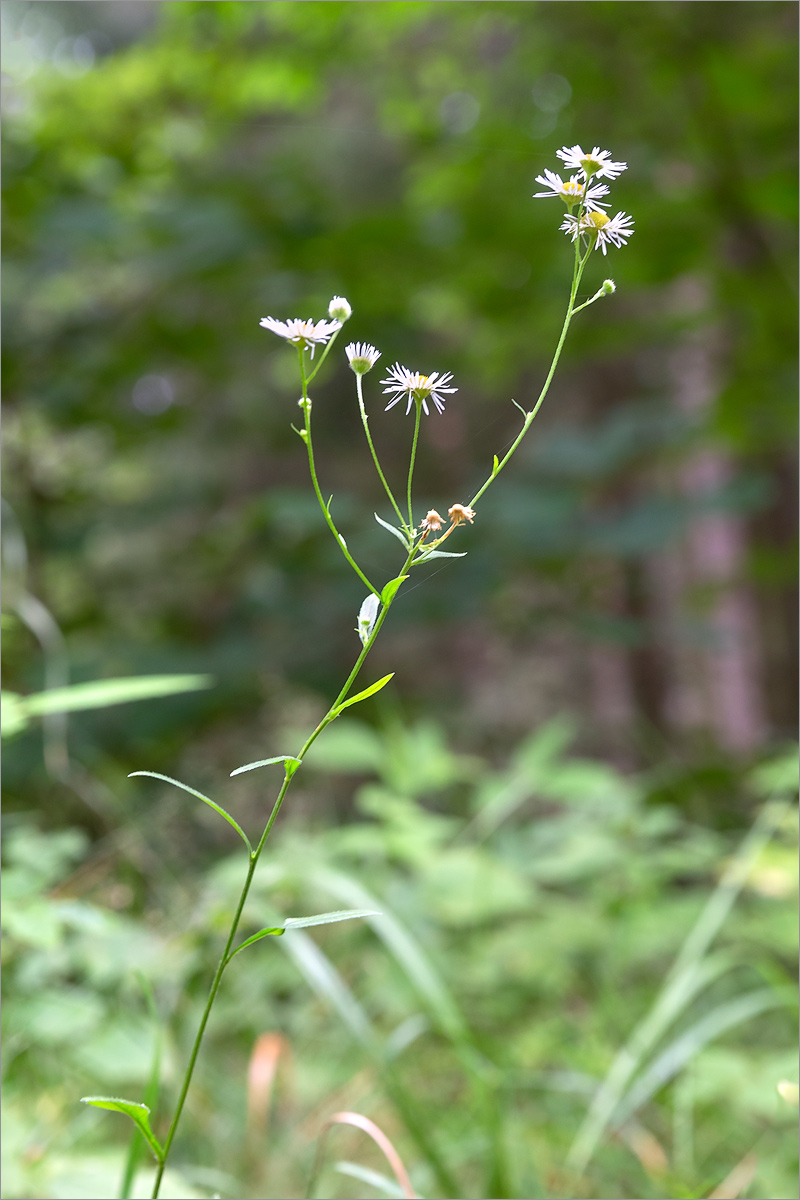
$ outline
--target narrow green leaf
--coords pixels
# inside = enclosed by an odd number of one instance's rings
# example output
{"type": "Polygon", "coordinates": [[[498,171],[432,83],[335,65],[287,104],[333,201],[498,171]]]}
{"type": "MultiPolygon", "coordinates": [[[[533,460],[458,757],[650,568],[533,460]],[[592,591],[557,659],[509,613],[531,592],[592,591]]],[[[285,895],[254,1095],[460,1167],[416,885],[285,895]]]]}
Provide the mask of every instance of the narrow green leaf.
{"type": "Polygon", "coordinates": [[[529,415],[523,407],[517,403],[515,399],[512,398],[511,402],[523,415],[527,419],[528,415],[529,415]]]}
{"type": "Polygon", "coordinates": [[[332,923],[381,914],[373,910],[362,910],[339,910],[307,917],[289,918],[285,921],[283,926],[265,928],[252,935],[240,944],[228,957],[227,963],[242,950],[267,936],[281,936],[288,930],[332,923]]]}
{"type": "Polygon", "coordinates": [[[213,678],[208,675],[168,675],[164,676],[143,676],[103,680],[50,689],[22,698],[27,712],[34,714],[75,711],[84,709],[101,708],[123,703],[207,688],[213,684],[213,678]]]}
{"type": "Polygon", "coordinates": [[[286,764],[286,772],[291,776],[300,764],[300,761],[292,756],[277,756],[262,760],[258,760],[244,765],[236,769],[229,774],[232,777],[263,766],[275,764],[282,762],[286,764]]]}
{"type": "Polygon", "coordinates": [[[493,457],[493,467],[492,472],[493,476],[497,474],[499,467],[499,463],[498,456],[495,454],[493,457]]]}
{"type": "Polygon", "coordinates": [[[388,606],[391,602],[401,585],[408,577],[408,575],[401,575],[387,583],[382,590],[381,595],[381,600],[384,606],[388,606]]]}
{"type": "Polygon", "coordinates": [[[403,545],[408,550],[409,544],[407,537],[397,528],[380,518],[377,513],[374,513],[376,521],[384,528],[394,535],[403,545]]]}
{"type": "Polygon", "coordinates": [[[349,910],[338,910],[306,917],[288,918],[284,923],[283,930],[297,929],[354,919],[382,915],[376,910],[353,909],[349,910]]]}
{"type": "Polygon", "coordinates": [[[160,1163],[163,1159],[163,1150],[150,1127],[149,1121],[150,1109],[145,1105],[120,1098],[101,1096],[89,1096],[81,1098],[81,1102],[97,1108],[121,1112],[134,1121],[147,1141],[156,1159],[160,1163]]]}
{"type": "Polygon", "coordinates": [[[467,552],[446,552],[435,550],[429,551],[421,557],[416,559],[416,563],[424,562],[434,558],[454,558],[466,556],[467,552]]]}
{"type": "Polygon", "coordinates": [[[355,696],[345,701],[334,710],[332,716],[335,717],[346,708],[364,700],[383,688],[393,677],[394,672],[386,676],[355,696]]]}
{"type": "Polygon", "coordinates": [[[234,956],[247,947],[267,936],[282,936],[286,930],[282,927],[275,927],[271,928],[264,928],[248,938],[244,941],[233,951],[229,955],[226,961],[228,964],[234,956]]]}
{"type": "Polygon", "coordinates": [[[223,817],[238,833],[245,843],[250,854],[252,854],[252,846],[247,836],[233,817],[225,810],[209,798],[195,789],[173,778],[160,773],[148,771],[138,771],[130,773],[128,777],[145,776],[161,780],[169,783],[200,799],[223,817]]]}

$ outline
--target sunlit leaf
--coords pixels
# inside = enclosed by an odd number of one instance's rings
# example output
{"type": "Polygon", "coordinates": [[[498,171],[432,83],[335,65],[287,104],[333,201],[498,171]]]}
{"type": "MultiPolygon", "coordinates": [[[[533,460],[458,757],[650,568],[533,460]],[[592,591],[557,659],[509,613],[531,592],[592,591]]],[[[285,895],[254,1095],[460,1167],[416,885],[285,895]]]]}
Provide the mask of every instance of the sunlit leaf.
{"type": "Polygon", "coordinates": [[[76,711],[84,709],[100,708],[134,701],[207,688],[212,686],[213,678],[208,675],[167,675],[163,676],[143,676],[96,681],[50,689],[24,698],[25,708],[32,714],[76,711]]]}
{"type": "Polygon", "coordinates": [[[138,771],[129,773],[129,777],[142,776],[154,778],[171,784],[200,799],[223,817],[237,832],[246,844],[248,850],[252,855],[252,846],[247,836],[233,817],[225,810],[209,798],[195,789],[173,778],[160,773],[148,771],[138,771]]]}
{"type": "Polygon", "coordinates": [[[8,738],[22,731],[35,716],[109,707],[114,705],[192,691],[213,686],[213,677],[206,675],[168,675],[164,676],[143,676],[95,681],[49,689],[26,696],[11,692],[2,692],[2,737],[8,738]]]}
{"type": "Polygon", "coordinates": [[[0,703],[2,727],[2,737],[8,738],[22,731],[29,724],[30,715],[25,706],[25,698],[15,692],[3,691],[0,697],[0,703]]]}
{"type": "Polygon", "coordinates": [[[120,1112],[129,1117],[138,1127],[148,1143],[157,1161],[161,1162],[163,1158],[163,1150],[150,1127],[149,1120],[150,1110],[146,1105],[120,1098],[103,1096],[88,1096],[81,1098],[81,1102],[97,1108],[120,1112]]]}
{"type": "Polygon", "coordinates": [[[394,672],[392,672],[353,697],[345,701],[336,708],[332,715],[336,716],[346,708],[364,700],[380,690],[393,678],[394,672]]]}

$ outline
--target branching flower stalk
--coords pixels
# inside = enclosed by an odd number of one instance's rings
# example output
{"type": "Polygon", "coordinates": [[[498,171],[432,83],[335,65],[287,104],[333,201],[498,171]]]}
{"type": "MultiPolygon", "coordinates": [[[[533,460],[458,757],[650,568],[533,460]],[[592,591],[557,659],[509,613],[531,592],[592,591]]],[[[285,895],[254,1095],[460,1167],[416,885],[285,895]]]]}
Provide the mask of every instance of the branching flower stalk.
{"type": "Polygon", "coordinates": [[[402,509],[384,473],[373,442],[363,390],[363,376],[374,367],[381,353],[368,343],[352,343],[346,347],[346,358],[356,377],[357,402],[370,454],[381,483],[400,525],[395,527],[376,515],[376,520],[404,545],[404,560],[397,575],[379,590],[356,562],[331,515],[331,497],[326,503],[318,479],[312,436],[312,403],[308,388],[323,366],[352,310],[344,297],[334,297],[324,320],[263,318],[261,325],[296,348],[302,394],[298,402],[305,419],[297,432],[306,445],[311,482],[324,519],[345,558],[369,592],[358,615],[357,632],[363,646],[338,695],[297,753],[248,763],[231,774],[273,764],[283,763],[284,779],[255,849],[233,818],[211,800],[176,780],[168,780],[214,807],[239,832],[249,851],[245,878],[192,1047],[173,1116],[162,1148],[149,1127],[149,1110],[144,1105],[109,1097],[87,1097],[87,1103],[124,1112],[135,1121],[157,1159],[157,1170],[152,1196],[156,1200],[190,1087],[204,1033],[226,968],[238,952],[267,935],[281,935],[289,925],[364,914],[354,912],[299,919],[278,928],[262,930],[234,946],[257,865],[296,773],[315,740],[343,709],[369,697],[391,680],[391,674],[352,697],[350,692],[379,634],[399,590],[414,567],[435,557],[461,557],[438,548],[461,526],[474,522],[477,504],[519,448],[549,391],[574,315],[616,290],[609,279],[586,301],[576,304],[583,274],[593,250],[623,246],[632,232],[632,219],[622,212],[609,219],[600,200],[609,190],[599,179],[614,180],[627,166],[610,160],[610,154],[596,147],[589,153],[576,146],[562,148],[557,154],[574,174],[566,181],[548,170],[536,180],[548,190],[534,194],[538,198],[561,198],[567,210],[560,228],[570,236],[575,250],[568,305],[554,355],[538,398],[529,412],[513,401],[523,414],[523,425],[502,458],[494,457],[491,472],[467,504],[454,503],[448,507],[449,526],[442,532],[446,520],[433,508],[414,526],[413,485],[422,414],[430,416],[429,403],[441,414],[448,396],[455,394],[451,373],[425,375],[395,363],[382,382],[384,395],[391,396],[387,409],[405,399],[407,415],[415,412],[405,493],[407,512],[402,509]],[[315,364],[314,355],[319,346],[325,347],[315,364]]]}

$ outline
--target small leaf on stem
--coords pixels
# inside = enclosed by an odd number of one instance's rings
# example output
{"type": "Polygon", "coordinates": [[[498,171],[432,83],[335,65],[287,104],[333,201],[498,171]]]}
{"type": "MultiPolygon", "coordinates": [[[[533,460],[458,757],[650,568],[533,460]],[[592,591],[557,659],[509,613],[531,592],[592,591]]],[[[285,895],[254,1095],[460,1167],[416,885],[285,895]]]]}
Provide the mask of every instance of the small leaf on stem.
{"type": "Polygon", "coordinates": [[[408,578],[408,575],[401,575],[387,583],[382,590],[381,595],[381,600],[385,607],[390,604],[402,583],[408,578]]]}
{"type": "Polygon", "coordinates": [[[394,672],[392,672],[361,692],[340,704],[333,710],[332,717],[338,716],[341,711],[350,706],[362,701],[371,696],[381,689],[393,678],[394,672]]]}
{"type": "Polygon", "coordinates": [[[397,528],[380,518],[377,513],[374,513],[376,521],[384,528],[394,535],[403,545],[407,550],[409,547],[409,543],[407,537],[397,528]]]}
{"type": "Polygon", "coordinates": [[[434,558],[453,558],[466,556],[467,552],[447,552],[436,550],[431,550],[415,560],[415,563],[421,563],[434,558]]]}
{"type": "Polygon", "coordinates": [[[158,1163],[163,1161],[163,1149],[150,1128],[149,1120],[150,1110],[146,1105],[120,1098],[103,1096],[88,1096],[81,1098],[81,1102],[97,1108],[120,1112],[128,1116],[138,1127],[148,1143],[158,1163]]]}
{"type": "Polygon", "coordinates": [[[239,767],[230,773],[231,777],[263,766],[275,764],[282,762],[286,764],[285,767],[286,772],[290,777],[299,766],[301,761],[291,756],[284,756],[282,755],[252,762],[239,767]]]}
{"type": "Polygon", "coordinates": [[[249,853],[252,854],[252,846],[247,836],[233,817],[225,810],[209,798],[195,789],[173,778],[160,773],[148,771],[138,771],[130,773],[128,777],[143,776],[158,779],[169,783],[200,799],[221,815],[239,834],[247,846],[249,853]]]}

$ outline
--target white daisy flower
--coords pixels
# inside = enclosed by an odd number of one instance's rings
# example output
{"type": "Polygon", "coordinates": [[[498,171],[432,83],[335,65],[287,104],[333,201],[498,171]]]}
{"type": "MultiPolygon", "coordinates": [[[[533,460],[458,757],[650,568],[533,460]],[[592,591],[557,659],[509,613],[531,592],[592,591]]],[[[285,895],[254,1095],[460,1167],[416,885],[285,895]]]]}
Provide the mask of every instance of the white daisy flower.
{"type": "Polygon", "coordinates": [[[556,173],[546,169],[542,175],[536,177],[535,181],[552,190],[534,194],[534,198],[547,198],[558,195],[570,208],[584,199],[585,211],[590,211],[609,206],[599,202],[597,198],[608,194],[609,188],[605,185],[595,185],[587,188],[585,198],[584,193],[587,184],[576,175],[565,181],[556,173]]]}
{"type": "Polygon", "coordinates": [[[595,248],[601,248],[604,256],[607,252],[607,247],[610,243],[619,248],[623,247],[633,232],[633,219],[623,212],[618,213],[612,218],[601,212],[590,212],[584,214],[579,221],[575,215],[567,215],[559,228],[570,234],[573,243],[580,234],[595,239],[595,248]]]}
{"type": "Polygon", "coordinates": [[[316,345],[326,343],[333,334],[343,327],[339,320],[330,321],[322,320],[316,322],[297,318],[283,322],[271,317],[264,317],[258,324],[291,343],[305,348],[310,347],[312,359],[316,345]]]}
{"type": "Polygon", "coordinates": [[[334,296],[331,300],[328,309],[328,314],[330,318],[337,320],[343,323],[349,319],[352,314],[352,309],[346,298],[339,296],[334,296]]]}
{"type": "Polygon", "coordinates": [[[610,158],[610,152],[594,147],[590,153],[584,152],[580,145],[576,145],[572,147],[564,147],[556,152],[568,170],[582,170],[587,179],[592,176],[605,177],[612,180],[628,167],[625,162],[613,162],[610,158]]]}
{"type": "Polygon", "coordinates": [[[345,350],[351,369],[358,375],[366,374],[374,366],[381,354],[374,346],[366,343],[350,343],[345,350]]]}
{"type": "Polygon", "coordinates": [[[410,412],[413,404],[417,401],[421,403],[424,413],[429,416],[427,400],[431,398],[439,414],[444,411],[446,395],[454,393],[459,389],[447,386],[452,379],[452,373],[448,372],[443,374],[435,373],[428,376],[410,370],[396,363],[391,369],[387,378],[380,382],[385,385],[383,394],[394,394],[393,398],[386,407],[387,411],[406,395],[407,399],[406,415],[410,412]]]}

